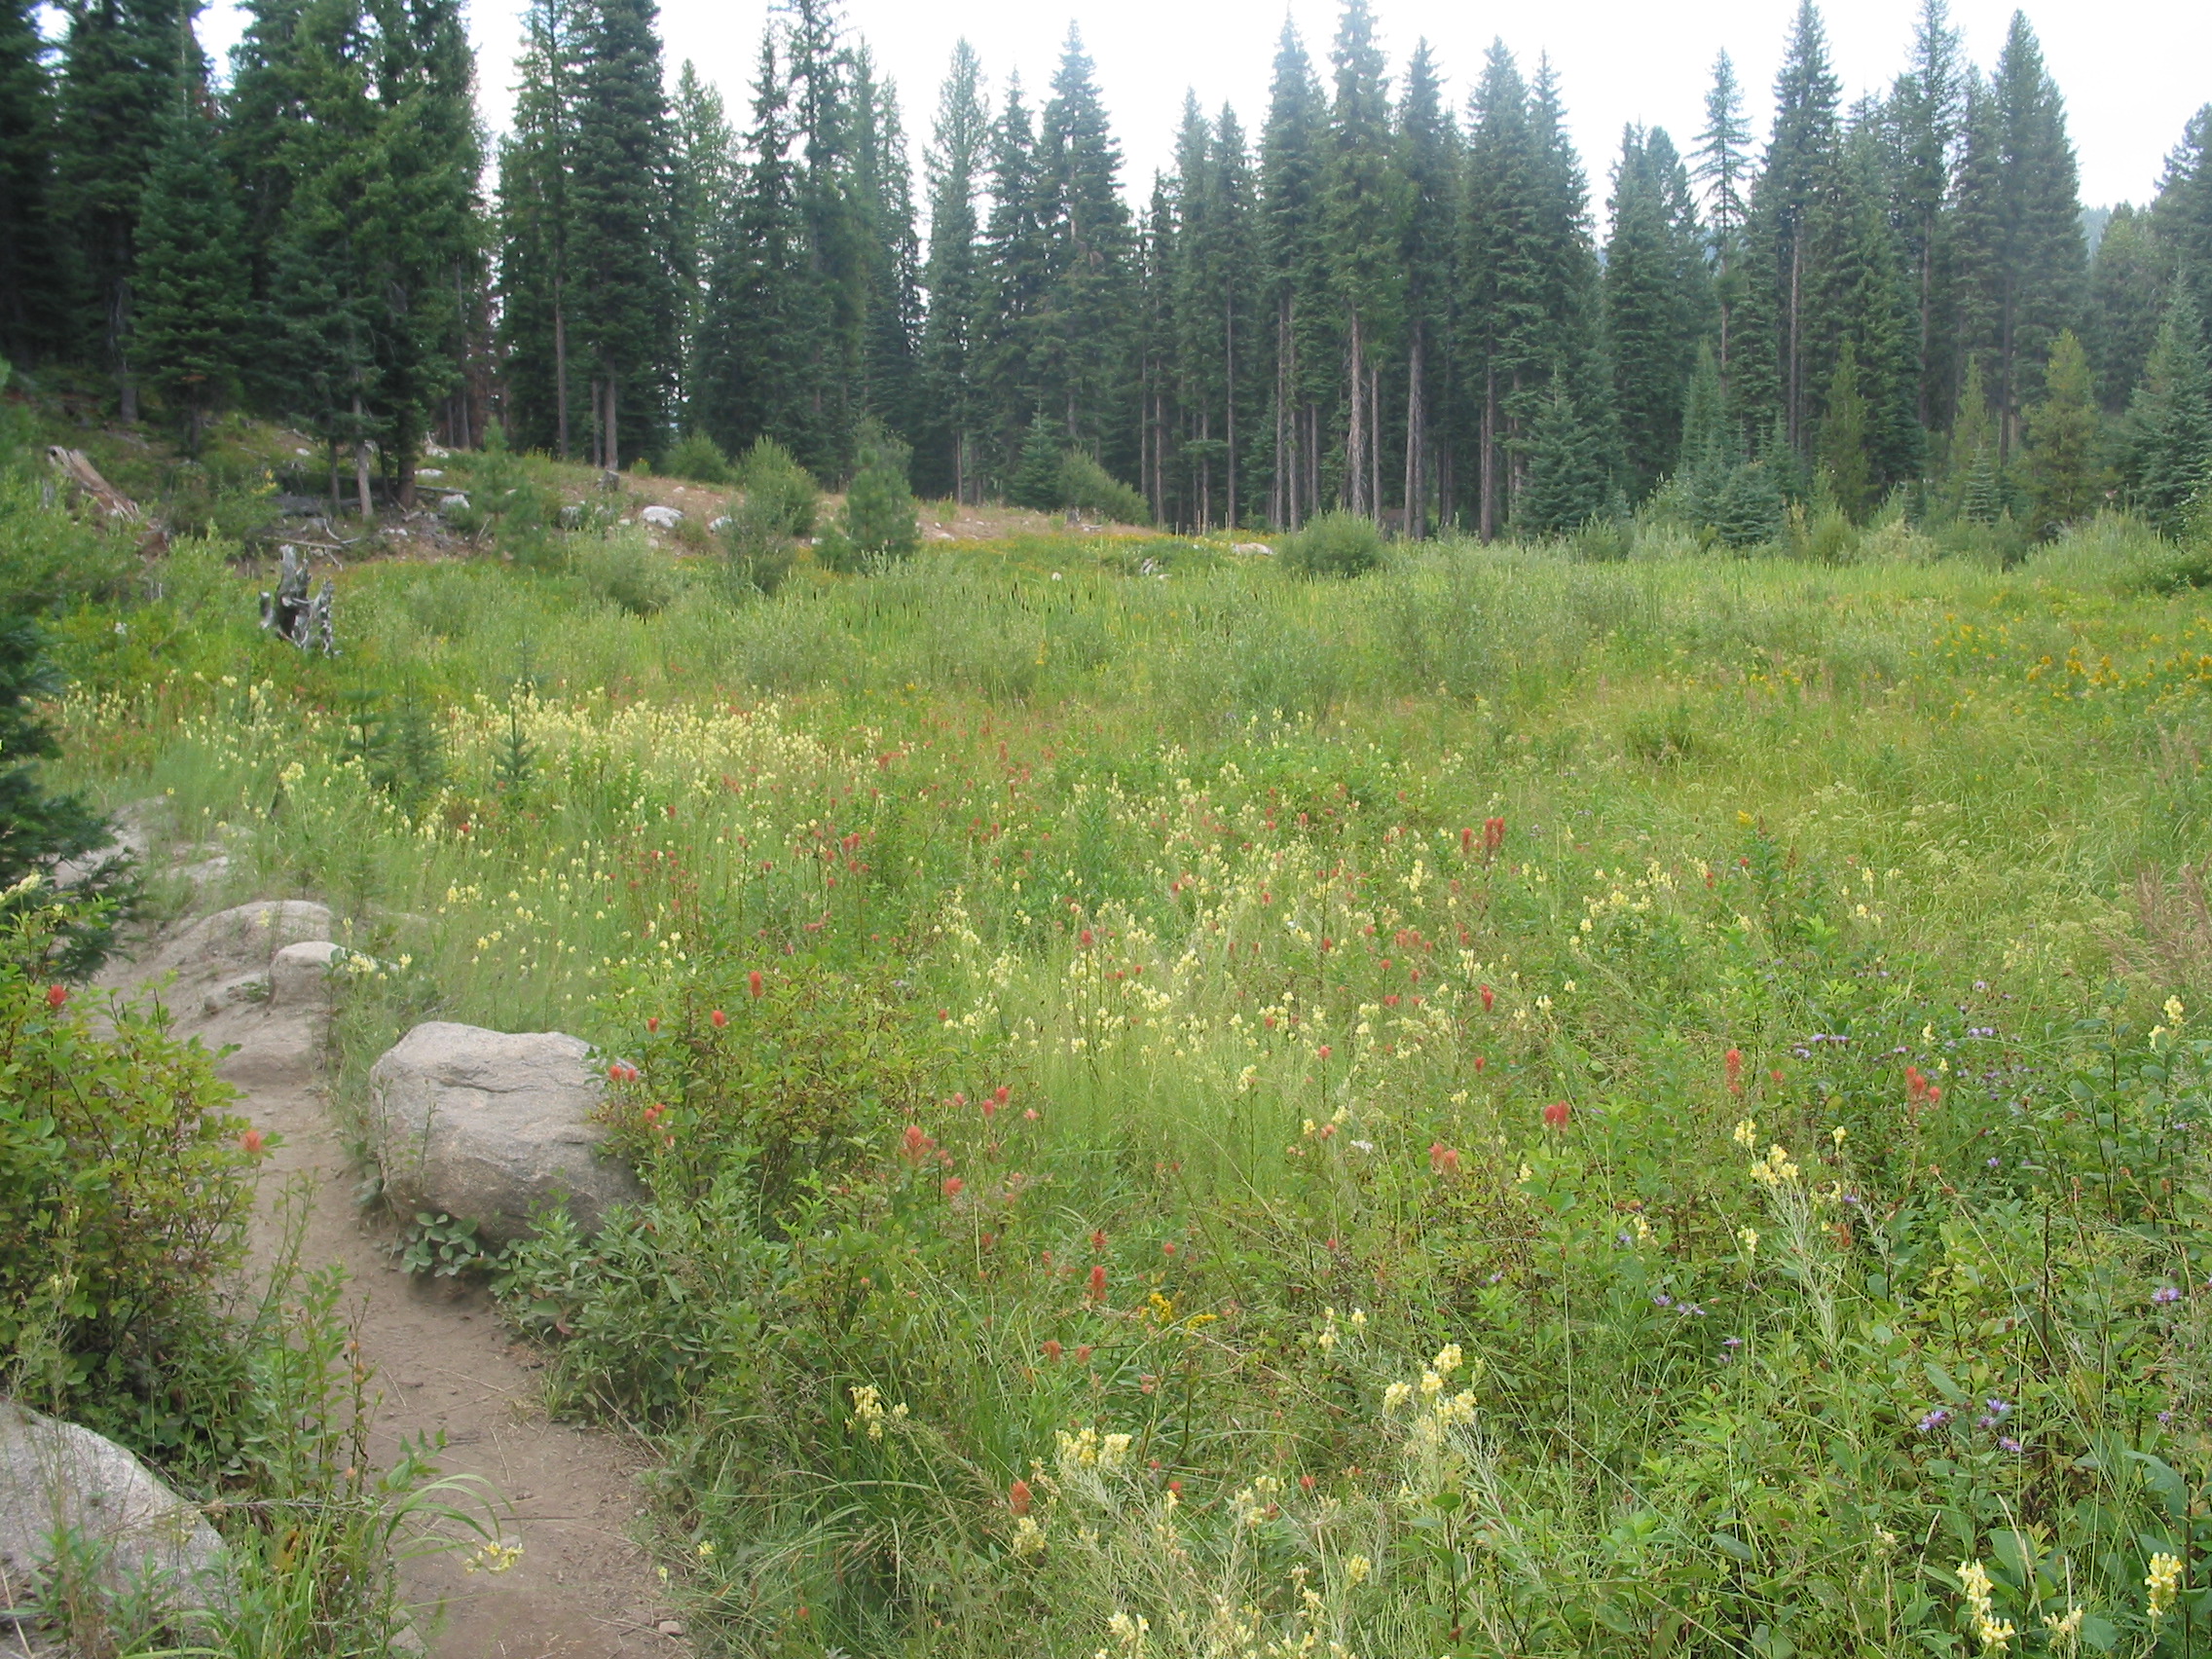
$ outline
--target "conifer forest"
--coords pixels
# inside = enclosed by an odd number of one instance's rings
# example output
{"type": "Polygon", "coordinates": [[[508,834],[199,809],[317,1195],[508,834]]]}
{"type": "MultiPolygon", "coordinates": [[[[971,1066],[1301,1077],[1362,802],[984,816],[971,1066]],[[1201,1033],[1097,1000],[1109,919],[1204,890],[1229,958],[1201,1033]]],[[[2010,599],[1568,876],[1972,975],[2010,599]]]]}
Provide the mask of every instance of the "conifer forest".
{"type": "MultiPolygon", "coordinates": [[[[2082,200],[2100,88],[2017,16],[1984,42],[1922,0],[1879,85],[1849,87],[1813,0],[1778,5],[1772,85],[1716,52],[1678,104],[1703,118],[1578,154],[1572,86],[1541,55],[1442,62],[1408,1],[1345,0],[1251,44],[1255,108],[1186,106],[1139,177],[1079,30],[1037,85],[976,37],[939,63],[887,62],[830,0],[776,0],[745,63],[672,63],[653,0],[521,0],[511,88],[485,88],[460,0],[245,0],[224,63],[197,0],[0,0],[0,1649],[107,1659],[2201,1659],[2212,1626],[2212,102],[2182,120],[2129,203],[2082,200]]],[[[2150,51],[2168,22],[2109,9],[2150,51]]]]}

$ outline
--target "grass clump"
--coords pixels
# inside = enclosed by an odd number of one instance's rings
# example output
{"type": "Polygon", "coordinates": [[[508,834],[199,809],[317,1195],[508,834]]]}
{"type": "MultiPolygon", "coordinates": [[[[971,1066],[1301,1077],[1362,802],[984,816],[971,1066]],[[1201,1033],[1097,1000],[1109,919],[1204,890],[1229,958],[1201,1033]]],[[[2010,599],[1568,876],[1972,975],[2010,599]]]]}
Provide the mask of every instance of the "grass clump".
{"type": "Polygon", "coordinates": [[[1306,526],[1283,541],[1279,554],[1284,568],[1297,575],[1312,578],[1343,578],[1363,575],[1382,563],[1381,534],[1370,519],[1346,512],[1333,511],[1315,515],[1306,526]]]}

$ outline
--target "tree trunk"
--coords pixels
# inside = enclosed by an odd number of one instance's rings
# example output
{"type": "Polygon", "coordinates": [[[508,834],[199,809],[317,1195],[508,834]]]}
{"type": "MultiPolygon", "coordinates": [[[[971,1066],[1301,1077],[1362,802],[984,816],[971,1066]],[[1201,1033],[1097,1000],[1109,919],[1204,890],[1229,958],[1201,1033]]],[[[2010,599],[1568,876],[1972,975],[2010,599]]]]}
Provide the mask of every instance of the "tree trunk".
{"type": "Polygon", "coordinates": [[[1368,369],[1367,421],[1368,493],[1372,515],[1380,525],[1384,510],[1381,492],[1380,364],[1371,361],[1368,369]]]}
{"type": "Polygon", "coordinates": [[[1277,359],[1274,405],[1274,452],[1270,510],[1271,528],[1279,532],[1291,528],[1290,469],[1295,452],[1290,434],[1291,417],[1288,375],[1290,359],[1289,304],[1287,295],[1277,308],[1277,359]]]}
{"type": "Polygon", "coordinates": [[[565,312],[559,281],[555,280],[554,340],[556,384],[558,446],[560,456],[564,462],[571,459],[565,312]]]}
{"type": "Polygon", "coordinates": [[[140,416],[137,385],[129,360],[128,339],[131,293],[129,277],[119,276],[111,286],[107,311],[107,339],[111,364],[117,380],[120,421],[126,424],[136,424],[140,416]]]}
{"type": "Polygon", "coordinates": [[[368,449],[365,437],[365,418],[361,396],[356,389],[352,401],[355,476],[359,514],[364,524],[374,523],[374,519],[369,473],[368,449]]]}
{"type": "Polygon", "coordinates": [[[334,524],[342,509],[339,460],[339,445],[334,435],[326,441],[326,455],[331,511],[331,517],[334,524]]]}
{"type": "Polygon", "coordinates": [[[606,470],[618,473],[620,469],[620,453],[617,423],[618,401],[618,379],[610,371],[605,383],[606,408],[605,429],[606,439],[606,470]]]}
{"type": "Polygon", "coordinates": [[[1403,501],[1404,533],[1409,539],[1425,539],[1426,533],[1423,440],[1424,413],[1422,403],[1423,325],[1417,320],[1409,352],[1405,483],[1403,501]]]}
{"type": "Polygon", "coordinates": [[[1236,387],[1235,312],[1233,300],[1225,305],[1225,352],[1226,368],[1225,433],[1227,449],[1225,525],[1234,532],[1237,522],[1237,453],[1235,421],[1236,387]]]}
{"type": "Polygon", "coordinates": [[[1800,450],[1802,382],[1800,347],[1800,316],[1802,259],[1801,238],[1793,233],[1792,240],[1788,328],[1787,421],[1788,441],[1793,451],[1800,450]]]}
{"type": "Polygon", "coordinates": [[[1350,310],[1348,320],[1349,387],[1351,398],[1346,443],[1346,506],[1354,515],[1364,516],[1368,513],[1365,416],[1366,370],[1362,325],[1357,309],[1350,310]]]}
{"type": "Polygon", "coordinates": [[[1481,415],[1479,445],[1479,537],[1488,544],[1494,538],[1496,524],[1496,484],[1495,448],[1497,403],[1495,367],[1493,362],[1487,367],[1484,399],[1481,415]]]}
{"type": "Polygon", "coordinates": [[[1200,414],[1199,440],[1199,469],[1196,528],[1201,535],[1211,528],[1210,511],[1212,500],[1211,494],[1210,409],[1201,409],[1200,414]]]}

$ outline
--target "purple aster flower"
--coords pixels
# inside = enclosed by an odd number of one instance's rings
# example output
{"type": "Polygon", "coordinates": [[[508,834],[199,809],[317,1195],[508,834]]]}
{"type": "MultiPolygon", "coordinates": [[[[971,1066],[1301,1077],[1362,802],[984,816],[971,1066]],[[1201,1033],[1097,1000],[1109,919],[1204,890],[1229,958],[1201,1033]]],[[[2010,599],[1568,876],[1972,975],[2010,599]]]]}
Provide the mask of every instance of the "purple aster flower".
{"type": "Polygon", "coordinates": [[[1657,1307],[1664,1308],[1672,1306],[1672,1299],[1666,1294],[1662,1292],[1653,1294],[1652,1300],[1657,1307]]]}
{"type": "Polygon", "coordinates": [[[2010,1437],[2007,1436],[1999,1439],[1998,1444],[2001,1450],[2013,1455],[2020,1455],[2024,1450],[2020,1442],[2010,1437]]]}
{"type": "Polygon", "coordinates": [[[2170,1425],[2173,1416],[2171,1410],[2162,1410],[2157,1416],[2157,1419],[2161,1425],[2170,1425]]]}
{"type": "Polygon", "coordinates": [[[1986,1166],[1992,1168],[1996,1168],[2000,1166],[2000,1159],[1996,1156],[1991,1156],[1986,1161],[1986,1166]]]}
{"type": "Polygon", "coordinates": [[[1926,1433],[1941,1426],[1949,1420],[1952,1414],[1945,1408],[1938,1407],[1933,1409],[1918,1421],[1918,1431],[1926,1433]]]}
{"type": "Polygon", "coordinates": [[[2157,1305],[2169,1305],[2180,1301],[2182,1294],[2178,1287],[2170,1286],[2159,1286],[2153,1294],[2152,1301],[2157,1305]]]}

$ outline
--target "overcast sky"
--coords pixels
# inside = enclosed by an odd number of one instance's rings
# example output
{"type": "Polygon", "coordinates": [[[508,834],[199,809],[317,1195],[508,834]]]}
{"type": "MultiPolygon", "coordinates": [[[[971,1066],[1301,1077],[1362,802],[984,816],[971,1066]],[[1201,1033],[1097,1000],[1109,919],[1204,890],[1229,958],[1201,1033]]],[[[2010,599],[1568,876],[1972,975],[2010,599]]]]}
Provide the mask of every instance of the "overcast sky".
{"type": "MultiPolygon", "coordinates": [[[[1154,169],[1167,165],[1187,87],[1211,110],[1228,100],[1256,137],[1284,0],[971,0],[965,4],[846,0],[845,18],[898,87],[917,165],[952,43],[965,34],[980,54],[996,95],[1014,71],[1034,93],[1049,82],[1070,20],[1081,26],[1126,159],[1124,189],[1141,199],[1154,169]]],[[[1567,109],[1601,219],[1607,172],[1625,122],[1663,126],[1685,151],[1702,123],[1702,100],[1715,53],[1724,47],[1734,56],[1760,135],[1771,111],[1771,86],[1795,0],[1555,0],[1539,7],[1435,0],[1376,0],[1386,49],[1396,68],[1422,35],[1433,45],[1460,106],[1490,39],[1500,35],[1530,70],[1547,53],[1561,74],[1567,109]]],[[[2212,4],[2202,0],[2045,0],[2028,11],[2066,101],[2088,205],[2147,201],[2189,115],[2212,99],[2212,4]]],[[[740,129],[766,4],[761,0],[662,0],[670,84],[686,56],[721,89],[740,129]]],[[[1849,98],[1886,86],[1906,60],[1919,0],[1849,0],[1825,7],[1834,61],[1849,98]]],[[[520,0],[470,0],[487,121],[497,129],[507,118],[520,0]]],[[[1951,0],[1970,55],[1987,69],[2001,47],[2013,0],[1951,0]]],[[[1324,76],[1336,0],[1291,0],[1288,9],[1324,76]]],[[[202,21],[202,39],[219,57],[238,37],[240,14],[228,0],[215,0],[202,21]]]]}

